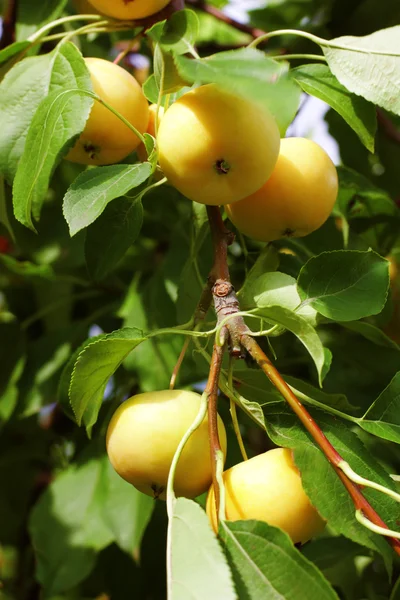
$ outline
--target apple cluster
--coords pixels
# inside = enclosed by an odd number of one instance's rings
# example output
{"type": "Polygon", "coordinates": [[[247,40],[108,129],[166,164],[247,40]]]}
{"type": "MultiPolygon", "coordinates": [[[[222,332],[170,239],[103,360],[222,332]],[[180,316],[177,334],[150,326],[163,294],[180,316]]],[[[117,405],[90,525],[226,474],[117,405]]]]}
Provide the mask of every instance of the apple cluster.
{"type": "MultiPolygon", "coordinates": [[[[192,201],[209,205],[224,205],[227,214],[238,230],[255,239],[267,242],[287,236],[304,236],[321,226],[328,217],[336,200],[338,183],[336,169],[324,150],[312,141],[301,138],[281,139],[275,119],[265,107],[213,84],[199,86],[184,94],[166,110],[149,105],[139,84],[132,75],[117,65],[99,58],[85,58],[94,89],[101,102],[95,101],[83,132],[67,156],[67,160],[89,165],[105,165],[119,162],[135,150],[140,160],[147,160],[147,153],[137,134],[149,133],[156,138],[159,166],[169,183],[192,201]],[[124,118],[124,122],[105,106],[110,106],[124,118]]],[[[113,415],[108,427],[106,443],[109,460],[118,474],[142,492],[156,498],[165,499],[171,463],[182,438],[192,424],[200,408],[201,395],[176,389],[138,394],[124,402],[113,415]]],[[[300,474],[289,449],[277,448],[234,466],[223,473],[226,501],[227,520],[258,519],[281,528],[288,533],[294,542],[305,542],[323,529],[325,524],[303,490],[300,474]]],[[[206,416],[202,423],[190,437],[179,458],[174,479],[174,491],[179,496],[194,498],[207,491],[207,513],[213,528],[218,530],[209,443],[208,420],[206,416]]],[[[164,8],[170,0],[89,0],[91,5],[102,14],[119,19],[142,19],[164,8]]],[[[218,429],[222,452],[226,456],[227,444],[224,424],[218,415],[218,429]]]]}
{"type": "MultiPolygon", "coordinates": [[[[182,438],[194,421],[200,407],[201,396],[194,392],[179,390],[166,390],[139,394],[123,402],[113,416],[108,427],[106,442],[109,459],[118,474],[142,492],[156,498],[165,499],[168,476],[173,457],[182,438]]],[[[311,503],[303,489],[299,472],[294,463],[292,453],[289,449],[277,448],[238,464],[223,473],[226,501],[226,519],[231,521],[247,519],[258,519],[287,531],[294,543],[305,542],[323,530],[325,523],[311,503]]],[[[217,522],[208,431],[208,417],[202,423],[190,437],[179,459],[174,480],[174,491],[179,496],[194,498],[208,490],[206,510],[213,528],[217,532],[217,522]]],[[[228,448],[224,424],[218,415],[219,438],[224,457],[228,448]]]]}
{"type": "MultiPolygon", "coordinates": [[[[329,217],[337,197],[338,183],[336,168],[324,150],[312,140],[301,138],[281,138],[274,118],[265,107],[221,88],[214,84],[202,85],[186,93],[164,112],[161,108],[156,118],[156,105],[149,106],[140,86],[134,77],[116,64],[97,58],[85,58],[91,77],[94,91],[102,101],[113,107],[141,134],[146,132],[157,138],[157,145],[159,165],[169,183],[190,200],[208,205],[224,205],[229,218],[239,231],[258,241],[267,242],[286,237],[302,237],[318,229],[329,217]],[[160,125],[156,132],[155,121],[160,125]]],[[[92,165],[112,164],[120,161],[136,150],[140,160],[147,160],[147,153],[137,134],[100,102],[94,102],[86,127],[67,157],[70,161],[92,165]]],[[[119,19],[141,19],[157,12],[168,4],[168,0],[138,0],[134,2],[102,0],[89,0],[91,5],[103,14],[119,19]]]]}

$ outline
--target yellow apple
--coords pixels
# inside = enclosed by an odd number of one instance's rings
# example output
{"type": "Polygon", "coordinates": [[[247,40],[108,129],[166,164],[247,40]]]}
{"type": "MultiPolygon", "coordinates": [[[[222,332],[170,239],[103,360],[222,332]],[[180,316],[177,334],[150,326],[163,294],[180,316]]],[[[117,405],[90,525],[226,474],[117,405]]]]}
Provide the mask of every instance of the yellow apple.
{"type": "Polygon", "coordinates": [[[237,203],[228,205],[226,209],[229,218],[239,231],[257,240],[267,242],[286,237],[301,237],[307,235],[320,227],[328,219],[336,200],[338,189],[338,180],[336,168],[326,152],[316,142],[303,138],[287,138],[281,140],[279,156],[271,176],[257,191],[237,203]]]}
{"type": "MultiPolygon", "coordinates": [[[[84,130],[74,146],[67,155],[67,160],[83,164],[96,165],[112,164],[120,161],[132,152],[140,144],[140,140],[134,132],[114,114],[96,100],[94,102],[84,130]]],[[[84,58],[89,70],[94,91],[100,98],[108,103],[123,116],[142,134],[146,131],[149,119],[149,112],[148,103],[140,86],[131,74],[121,67],[111,62],[97,58],[84,58]]]]}
{"type": "MultiPolygon", "coordinates": [[[[183,436],[192,424],[199,410],[201,397],[198,393],[179,390],[165,390],[139,394],[125,401],[115,412],[109,424],[106,439],[107,451],[111,464],[119,475],[142,492],[151,496],[164,499],[170,467],[175,452],[183,436]]],[[[208,417],[192,435],[183,450],[176,469],[174,485],[175,493],[179,496],[194,498],[207,490],[212,480],[212,472],[208,432],[208,417]]],[[[219,437],[224,454],[226,454],[226,433],[222,420],[218,417],[219,437]]]]}
{"type": "MultiPolygon", "coordinates": [[[[291,537],[294,543],[305,542],[324,529],[325,523],[311,504],[303,489],[299,472],[293,461],[292,453],[289,449],[277,448],[238,464],[224,472],[223,478],[225,487],[226,499],[226,520],[231,521],[253,519],[259,520],[282,529],[291,537]]],[[[217,531],[217,523],[213,485],[208,493],[206,510],[215,531],[217,531]]]]}
{"type": "Polygon", "coordinates": [[[117,19],[125,20],[142,19],[158,12],[166,6],[171,0],[90,0],[90,3],[98,10],[102,13],[117,19]]]}
{"type": "Polygon", "coordinates": [[[208,84],[187,92],[167,110],[160,124],[158,136],[159,164],[170,183],[189,199],[203,204],[214,205],[226,204],[238,201],[259,189],[271,174],[277,159],[280,142],[278,128],[274,119],[266,109],[243,98],[224,91],[213,84],[208,84]]]}

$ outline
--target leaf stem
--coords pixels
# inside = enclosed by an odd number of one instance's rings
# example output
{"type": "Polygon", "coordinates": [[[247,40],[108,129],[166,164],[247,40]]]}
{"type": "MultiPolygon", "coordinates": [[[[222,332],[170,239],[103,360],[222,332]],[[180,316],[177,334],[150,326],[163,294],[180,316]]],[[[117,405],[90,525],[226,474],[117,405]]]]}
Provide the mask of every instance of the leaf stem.
{"type": "MultiPolygon", "coordinates": [[[[140,132],[122,115],[116,110],[107,102],[105,101],[96,94],[87,90],[75,90],[84,95],[90,96],[92,98],[97,101],[104,106],[117,117],[126,125],[128,126],[131,131],[133,131],[143,144],[145,144],[144,136],[140,132]]],[[[156,184],[153,184],[153,188],[156,185],[156,184]]],[[[157,184],[160,184],[158,181],[157,184]]]]}
{"type": "MultiPolygon", "coordinates": [[[[234,400],[230,397],[230,410],[232,421],[233,427],[240,450],[244,461],[248,460],[248,458],[241,433],[239,424],[237,416],[236,405],[234,400]]],[[[228,386],[233,390],[233,358],[230,356],[228,368],[228,386]]]]}
{"type": "Polygon", "coordinates": [[[250,43],[247,47],[254,48],[256,47],[261,43],[269,40],[274,37],[286,35],[294,35],[305,38],[317,44],[323,48],[330,48],[352,52],[357,52],[365,54],[381,55],[399,57],[399,52],[390,52],[382,50],[376,50],[369,48],[364,48],[351,45],[342,44],[335,41],[327,40],[306,31],[290,29],[282,29],[262,34],[250,43]]]}
{"type": "Polygon", "coordinates": [[[190,337],[187,337],[184,343],[176,364],[173,370],[170,381],[169,388],[170,390],[174,389],[175,383],[185,356],[190,342],[190,337]]]}
{"type": "Polygon", "coordinates": [[[71,15],[63,17],[46,24],[43,27],[27,38],[27,41],[34,42],[39,39],[48,31],[56,27],[65,23],[76,21],[100,21],[104,20],[104,16],[100,15],[90,14],[71,15]]]}
{"type": "Polygon", "coordinates": [[[115,27],[111,28],[107,27],[100,27],[96,24],[92,24],[90,28],[83,27],[72,32],[67,32],[55,34],[50,35],[43,38],[32,43],[32,45],[39,43],[52,41],[57,40],[69,40],[75,36],[93,33],[109,33],[121,31],[126,31],[126,29],[121,27],[115,27]]]}
{"type": "Polygon", "coordinates": [[[182,438],[174,455],[171,465],[168,477],[166,496],[168,519],[167,546],[167,564],[168,582],[172,582],[172,529],[174,505],[176,500],[176,498],[173,487],[176,468],[183,449],[192,434],[196,431],[203,421],[207,413],[208,395],[205,391],[202,396],[199,410],[194,421],[182,438]]]}
{"type": "Polygon", "coordinates": [[[285,35],[296,35],[300,37],[303,37],[312,41],[319,45],[325,44],[329,43],[324,39],[302,30],[288,29],[283,29],[281,30],[277,30],[265,33],[263,33],[250,43],[248,47],[253,48],[257,47],[259,44],[269,40],[275,37],[279,37],[285,35]]]}
{"type": "Polygon", "coordinates": [[[360,486],[364,487],[368,487],[375,490],[379,491],[392,498],[398,502],[400,502],[400,494],[391,489],[386,487],[371,480],[365,478],[357,474],[350,466],[346,461],[342,461],[338,466],[346,475],[349,479],[360,486]]]}
{"type": "Polygon", "coordinates": [[[300,54],[302,53],[297,54],[293,53],[295,54],[285,54],[273,56],[269,57],[276,61],[281,60],[303,59],[321,61],[326,62],[326,57],[322,55],[310,54],[300,54]]]}
{"type": "Polygon", "coordinates": [[[359,523],[373,532],[383,536],[388,536],[392,537],[396,539],[400,539],[400,533],[383,527],[377,525],[372,522],[363,514],[361,510],[357,510],[355,513],[356,518],[359,523]]]}
{"type": "Polygon", "coordinates": [[[196,431],[203,421],[206,415],[209,395],[206,391],[202,394],[200,407],[195,419],[182,438],[173,457],[169,473],[167,485],[167,510],[169,518],[171,519],[173,515],[173,503],[176,498],[173,487],[176,468],[180,457],[185,446],[192,434],[196,431]]]}

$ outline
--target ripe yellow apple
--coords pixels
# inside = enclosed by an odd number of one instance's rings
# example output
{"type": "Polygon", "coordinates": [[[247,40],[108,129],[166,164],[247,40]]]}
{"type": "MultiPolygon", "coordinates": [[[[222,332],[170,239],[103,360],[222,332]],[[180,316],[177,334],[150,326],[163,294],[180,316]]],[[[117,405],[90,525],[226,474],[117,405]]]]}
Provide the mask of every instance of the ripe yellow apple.
{"type": "MultiPolygon", "coordinates": [[[[183,436],[193,422],[199,410],[201,397],[198,393],[179,390],[165,390],[139,394],[125,401],[115,412],[109,424],[106,439],[107,451],[111,464],[119,475],[142,492],[151,496],[164,499],[170,467],[175,452],[183,436]]],[[[193,499],[207,490],[212,480],[212,473],[208,433],[208,417],[204,421],[189,439],[180,457],[175,474],[175,494],[193,499]]],[[[219,436],[224,455],[226,454],[226,433],[222,420],[218,417],[219,436]]]]}
{"type": "MultiPolygon", "coordinates": [[[[226,519],[230,521],[256,519],[280,528],[289,534],[294,543],[305,542],[324,529],[325,523],[311,504],[303,489],[299,472],[293,461],[292,453],[289,449],[277,448],[238,464],[224,472],[223,476],[226,496],[226,519]]],[[[206,509],[214,530],[217,531],[217,523],[213,485],[208,492],[206,509]]]]}
{"type": "Polygon", "coordinates": [[[171,0],[90,0],[91,4],[102,13],[117,19],[126,20],[141,19],[156,13],[165,7],[171,0]]]}
{"type": "MultiPolygon", "coordinates": [[[[95,100],[84,130],[74,146],[67,155],[67,160],[83,164],[96,165],[112,164],[120,161],[137,148],[140,143],[139,139],[133,131],[115,115],[99,102],[95,100]]],[[[146,131],[149,118],[148,104],[140,86],[132,75],[118,65],[99,58],[84,58],[90,73],[94,92],[121,114],[141,133],[146,131]]]]}
{"type": "MultiPolygon", "coordinates": [[[[156,137],[156,126],[155,121],[157,109],[157,104],[151,104],[149,107],[149,120],[147,129],[147,133],[151,134],[154,137],[156,137]]],[[[147,161],[147,153],[145,149],[143,143],[138,146],[137,151],[138,156],[141,161],[147,161]]],[[[159,124],[164,114],[164,107],[160,106],[158,113],[158,119],[159,124]]]]}
{"type": "Polygon", "coordinates": [[[170,183],[189,199],[203,204],[217,205],[235,202],[258,190],[271,174],[277,159],[280,142],[278,128],[274,119],[266,109],[247,100],[224,91],[213,84],[208,84],[190,91],[177,100],[166,112],[160,124],[158,135],[159,163],[170,183]]]}
{"type": "Polygon", "coordinates": [[[257,240],[267,242],[285,237],[301,237],[307,235],[320,227],[328,219],[336,200],[338,189],[338,180],[336,168],[326,152],[316,142],[303,138],[287,138],[281,140],[279,156],[271,176],[256,192],[237,203],[228,205],[226,209],[228,216],[239,231],[257,240]]]}

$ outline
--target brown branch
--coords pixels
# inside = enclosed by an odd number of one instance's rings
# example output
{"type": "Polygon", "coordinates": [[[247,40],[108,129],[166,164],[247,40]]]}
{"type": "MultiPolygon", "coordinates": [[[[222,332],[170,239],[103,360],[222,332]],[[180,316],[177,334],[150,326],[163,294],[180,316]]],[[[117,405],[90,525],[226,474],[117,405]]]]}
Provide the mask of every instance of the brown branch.
{"type": "MultiPolygon", "coordinates": [[[[223,327],[223,341],[228,340],[231,346],[238,344],[247,350],[280,393],[332,465],[353,501],[356,510],[360,510],[371,522],[385,529],[390,529],[376,512],[363,495],[360,487],[348,478],[338,465],[345,461],[329,441],[319,426],[288,386],[270,360],[257,343],[252,337],[248,328],[241,316],[232,316],[223,327]]],[[[214,263],[211,276],[218,276],[213,289],[214,303],[219,323],[228,315],[233,315],[239,311],[239,305],[233,287],[230,283],[229,269],[227,263],[227,250],[229,235],[222,220],[219,208],[215,207],[207,207],[214,249],[214,263]]],[[[215,387],[218,381],[222,359],[223,349],[214,345],[214,349],[207,389],[212,393],[214,400],[209,405],[209,413],[214,423],[213,428],[210,432],[210,442],[212,450],[212,456],[215,456],[217,430],[215,426],[217,416],[216,407],[217,391],[215,387]]],[[[400,555],[400,540],[388,536],[388,540],[396,553],[400,555]]],[[[214,486],[216,497],[218,493],[218,486],[215,481],[214,471],[214,486]]]]}
{"type": "MultiPolygon", "coordinates": [[[[343,461],[343,459],[326,437],[318,425],[285,382],[280,374],[253,338],[246,333],[241,339],[243,344],[250,354],[255,360],[274,386],[278,389],[286,401],[323,452],[325,456],[332,465],[345,487],[351,497],[356,509],[362,511],[371,522],[388,530],[388,527],[364,497],[360,490],[360,487],[348,478],[338,465],[343,461]]],[[[395,538],[389,538],[393,547],[397,554],[400,554],[400,541],[395,538]]]]}
{"type": "Polygon", "coordinates": [[[210,277],[213,283],[218,279],[230,282],[230,275],[227,260],[227,247],[233,242],[234,238],[233,234],[225,228],[222,218],[219,206],[207,206],[207,211],[214,250],[214,262],[210,273],[210,277]]]}
{"type": "Polygon", "coordinates": [[[212,477],[215,497],[216,513],[218,516],[220,500],[219,489],[216,476],[216,461],[218,452],[222,451],[219,438],[218,425],[218,417],[217,406],[218,400],[219,378],[221,370],[223,356],[225,349],[225,344],[221,345],[214,344],[210,367],[209,375],[205,392],[209,395],[208,404],[208,424],[210,447],[210,453],[212,469],[212,477]]]}
{"type": "MultiPolygon", "coordinates": [[[[211,270],[194,313],[193,322],[194,329],[200,322],[204,320],[214,298],[218,297],[218,291],[214,290],[215,286],[217,280],[229,281],[229,271],[227,263],[227,248],[234,238],[233,234],[226,229],[221,216],[220,209],[216,206],[207,206],[209,220],[214,250],[214,258],[211,270]]],[[[182,349],[172,373],[170,383],[170,389],[173,389],[190,342],[188,337],[184,343],[182,349]]],[[[216,307],[217,315],[218,311],[216,307]]]]}
{"type": "Polygon", "coordinates": [[[187,0],[186,4],[191,4],[193,7],[213,16],[219,20],[233,27],[238,30],[248,34],[252,36],[253,38],[257,38],[265,34],[266,32],[260,29],[252,27],[246,24],[244,24],[230,17],[224,13],[220,10],[212,6],[207,4],[204,0],[187,0]]]}
{"type": "Polygon", "coordinates": [[[241,337],[242,344],[267,376],[271,382],[278,390],[285,399],[293,411],[321,449],[332,465],[337,466],[343,459],[330,443],[320,428],[308,412],[289,387],[257,342],[247,333],[241,337]]]}
{"type": "Polygon", "coordinates": [[[2,35],[0,41],[0,49],[2,49],[9,45],[15,41],[15,28],[17,8],[15,0],[8,0],[4,13],[2,25],[2,35]]]}

